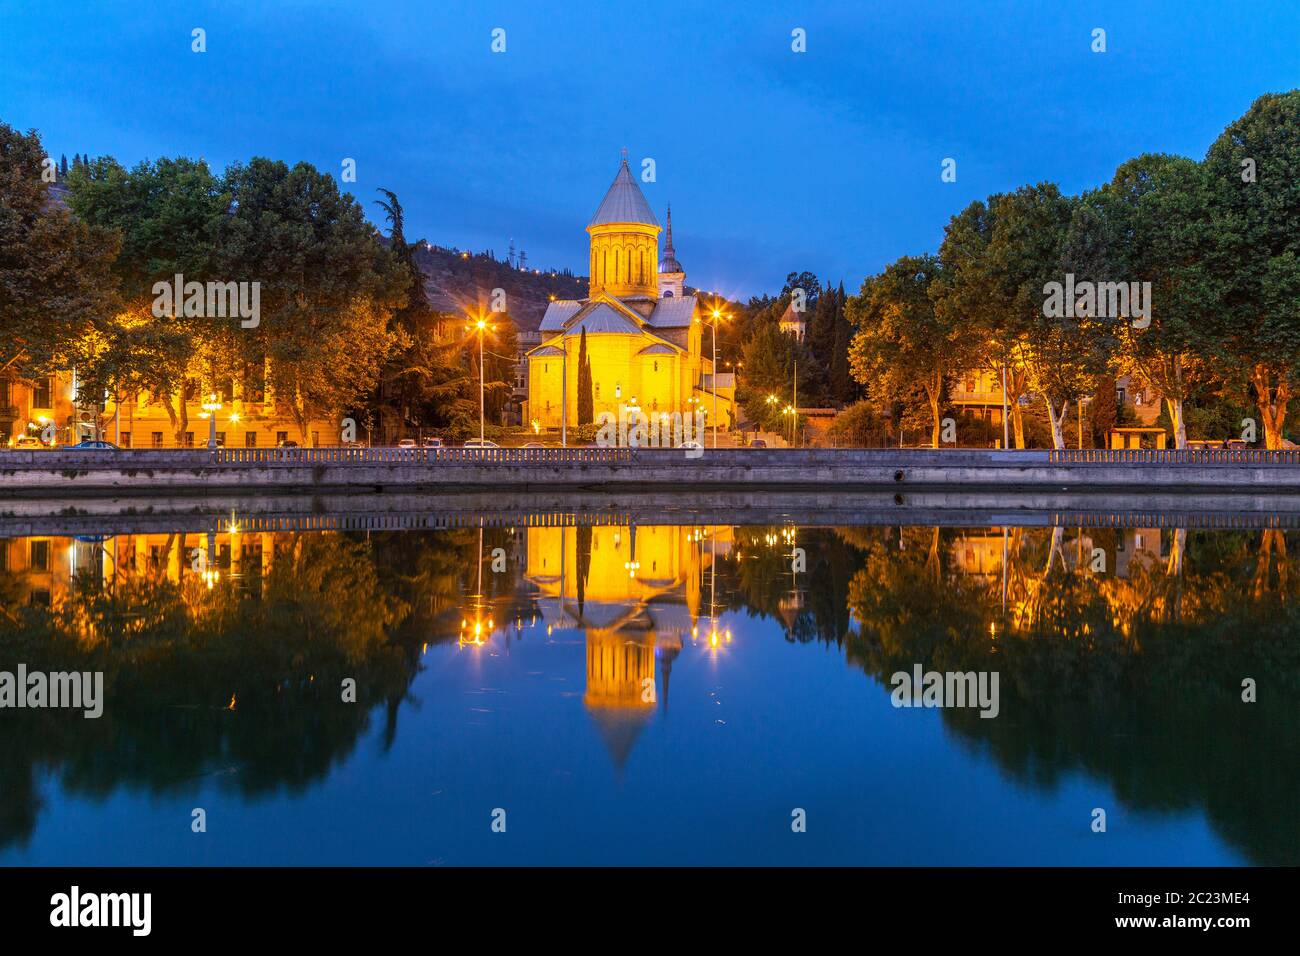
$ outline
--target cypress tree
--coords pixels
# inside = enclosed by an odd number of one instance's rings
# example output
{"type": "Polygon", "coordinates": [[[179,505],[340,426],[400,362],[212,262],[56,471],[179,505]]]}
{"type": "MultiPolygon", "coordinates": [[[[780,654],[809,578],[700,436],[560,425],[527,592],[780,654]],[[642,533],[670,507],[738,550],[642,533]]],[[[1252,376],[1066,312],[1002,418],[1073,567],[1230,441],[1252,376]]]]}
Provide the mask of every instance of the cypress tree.
{"type": "Polygon", "coordinates": [[[590,424],[594,422],[594,407],[593,382],[589,358],[587,351],[585,324],[581,330],[578,363],[578,399],[577,420],[579,425],[590,424]]]}

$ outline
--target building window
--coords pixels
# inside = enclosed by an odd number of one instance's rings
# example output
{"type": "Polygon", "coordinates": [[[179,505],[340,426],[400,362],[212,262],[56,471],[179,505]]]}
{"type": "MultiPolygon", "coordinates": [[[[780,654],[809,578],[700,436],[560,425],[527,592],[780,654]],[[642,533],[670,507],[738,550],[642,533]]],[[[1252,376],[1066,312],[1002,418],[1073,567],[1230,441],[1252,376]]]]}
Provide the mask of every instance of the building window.
{"type": "Polygon", "coordinates": [[[278,447],[288,441],[288,431],[276,431],[276,441],[278,447]]]}
{"type": "Polygon", "coordinates": [[[216,438],[218,445],[224,447],[225,443],[226,434],[223,430],[216,433],[216,438]]]}
{"type": "Polygon", "coordinates": [[[11,384],[9,379],[0,379],[0,406],[7,406],[11,404],[11,384]]]}
{"type": "Polygon", "coordinates": [[[254,432],[246,432],[245,437],[245,447],[249,448],[253,448],[257,447],[257,434],[254,432]]]}
{"type": "Polygon", "coordinates": [[[184,433],[183,444],[184,447],[191,448],[194,446],[194,435],[193,431],[188,431],[184,433]]]}
{"type": "Polygon", "coordinates": [[[131,432],[127,431],[128,432],[121,432],[119,438],[119,447],[128,448],[132,447],[131,442],[131,432]]]}
{"type": "Polygon", "coordinates": [[[30,543],[30,560],[29,565],[32,570],[39,571],[49,571],[49,540],[35,540],[30,543]]]}
{"type": "Polygon", "coordinates": [[[46,378],[36,384],[33,390],[33,397],[32,402],[34,408],[48,409],[53,407],[52,400],[52,391],[50,379],[46,378]]]}
{"type": "Polygon", "coordinates": [[[320,447],[319,435],[319,431],[311,431],[311,443],[312,447],[320,447]]]}
{"type": "Polygon", "coordinates": [[[163,448],[163,433],[159,431],[155,431],[151,433],[151,443],[153,448],[163,448]]]}
{"type": "Polygon", "coordinates": [[[659,367],[656,359],[653,363],[653,371],[657,373],[659,371],[659,367]]]}

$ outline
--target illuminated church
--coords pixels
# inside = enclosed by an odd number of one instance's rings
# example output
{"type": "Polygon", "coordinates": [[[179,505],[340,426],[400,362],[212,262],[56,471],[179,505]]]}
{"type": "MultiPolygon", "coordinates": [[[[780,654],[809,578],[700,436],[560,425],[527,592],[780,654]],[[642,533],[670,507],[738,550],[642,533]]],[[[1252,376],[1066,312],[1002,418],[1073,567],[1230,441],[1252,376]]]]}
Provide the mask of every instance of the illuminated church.
{"type": "MultiPolygon", "coordinates": [[[[711,331],[697,296],[686,292],[684,271],[673,249],[671,209],[668,213],[664,255],[659,257],[660,224],[628,167],[626,151],[617,175],[588,225],[590,274],[588,299],[551,301],[539,327],[543,342],[528,353],[528,398],[524,417],[542,429],[558,430],[564,412],[570,427],[578,425],[579,353],[584,330],[592,378],[592,404],[594,420],[604,411],[618,416],[620,406],[636,407],[653,415],[676,412],[686,416],[702,408],[710,426],[714,405],[711,331]]],[[[734,376],[716,375],[718,427],[730,428],[733,422],[734,376]]]]}

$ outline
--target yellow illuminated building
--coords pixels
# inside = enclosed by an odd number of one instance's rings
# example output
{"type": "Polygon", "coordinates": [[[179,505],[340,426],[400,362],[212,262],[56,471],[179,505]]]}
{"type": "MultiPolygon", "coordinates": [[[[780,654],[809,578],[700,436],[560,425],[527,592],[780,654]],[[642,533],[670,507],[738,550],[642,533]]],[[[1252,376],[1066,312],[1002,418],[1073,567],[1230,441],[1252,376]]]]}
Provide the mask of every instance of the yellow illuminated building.
{"type": "MultiPolygon", "coordinates": [[[[528,395],[523,418],[549,430],[559,430],[562,414],[570,427],[578,425],[581,339],[585,332],[587,358],[591,366],[593,422],[605,411],[618,418],[621,409],[639,408],[643,413],[691,416],[702,409],[706,424],[712,425],[715,405],[710,322],[717,319],[684,287],[685,274],[673,250],[671,210],[663,259],[659,259],[659,225],[624,157],[614,181],[589,224],[589,299],[552,301],[540,324],[541,344],[528,351],[528,395]]],[[[719,428],[730,429],[734,421],[734,378],[717,375],[716,415],[719,428]]]]}
{"type": "Polygon", "coordinates": [[[558,628],[583,630],[586,644],[586,689],[583,700],[617,766],[623,766],[638,736],[656,709],[667,710],[670,670],[685,641],[698,633],[704,580],[715,554],[730,550],[731,528],[696,529],[677,526],[607,526],[590,528],[528,527],[525,577],[537,590],[537,603],[550,632],[558,628]]]}

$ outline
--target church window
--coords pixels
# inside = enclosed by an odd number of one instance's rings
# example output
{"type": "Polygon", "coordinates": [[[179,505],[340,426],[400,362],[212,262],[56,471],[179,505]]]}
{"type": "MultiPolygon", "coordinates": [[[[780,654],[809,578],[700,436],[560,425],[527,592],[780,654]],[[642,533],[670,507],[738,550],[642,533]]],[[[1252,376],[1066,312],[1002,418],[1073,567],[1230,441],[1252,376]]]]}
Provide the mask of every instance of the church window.
{"type": "Polygon", "coordinates": [[[658,364],[657,360],[653,362],[653,369],[656,374],[659,370],[658,364]]]}
{"type": "Polygon", "coordinates": [[[673,292],[670,290],[666,290],[664,293],[664,297],[666,298],[673,297],[673,292]]]}
{"type": "Polygon", "coordinates": [[[594,386],[594,397],[599,399],[600,395],[600,386],[598,382],[594,386]]]}

